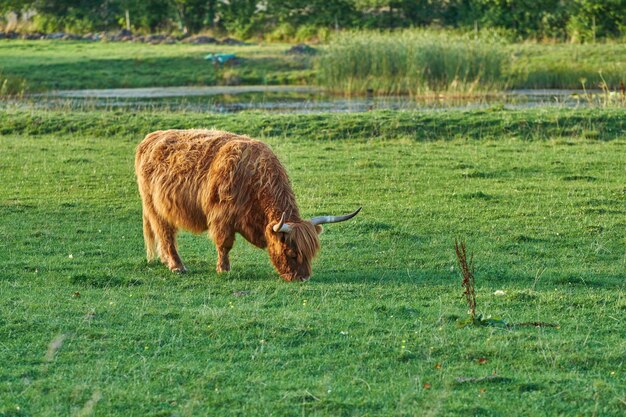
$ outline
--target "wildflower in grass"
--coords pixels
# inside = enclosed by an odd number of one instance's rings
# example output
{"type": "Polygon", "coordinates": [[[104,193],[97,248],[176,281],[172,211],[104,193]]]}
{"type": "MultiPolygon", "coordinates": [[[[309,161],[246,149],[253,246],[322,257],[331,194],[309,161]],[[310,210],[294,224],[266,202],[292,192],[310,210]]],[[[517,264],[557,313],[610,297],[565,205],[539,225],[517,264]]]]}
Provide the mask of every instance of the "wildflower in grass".
{"type": "Polygon", "coordinates": [[[305,298],[302,303],[302,304],[305,308],[307,304],[307,300],[305,298]]]}
{"type": "Polygon", "coordinates": [[[71,254],[69,254],[68,257],[69,259],[73,259],[73,255],[71,254]]]}

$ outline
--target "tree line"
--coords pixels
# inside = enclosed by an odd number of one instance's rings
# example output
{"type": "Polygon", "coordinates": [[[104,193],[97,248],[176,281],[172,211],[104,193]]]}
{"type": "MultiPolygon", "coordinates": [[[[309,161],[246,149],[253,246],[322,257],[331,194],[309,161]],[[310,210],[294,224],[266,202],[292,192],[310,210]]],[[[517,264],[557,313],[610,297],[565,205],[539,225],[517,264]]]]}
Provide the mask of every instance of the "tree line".
{"type": "Polygon", "coordinates": [[[0,12],[6,16],[10,12],[31,18],[36,29],[47,32],[63,30],[77,32],[117,30],[124,28],[151,33],[179,31],[190,34],[210,30],[249,38],[273,33],[277,37],[288,37],[298,31],[313,36],[320,30],[347,29],[390,29],[414,27],[438,27],[468,30],[491,28],[515,39],[544,38],[590,41],[606,38],[618,38],[626,35],[626,0],[99,0],[0,0],[0,12]]]}

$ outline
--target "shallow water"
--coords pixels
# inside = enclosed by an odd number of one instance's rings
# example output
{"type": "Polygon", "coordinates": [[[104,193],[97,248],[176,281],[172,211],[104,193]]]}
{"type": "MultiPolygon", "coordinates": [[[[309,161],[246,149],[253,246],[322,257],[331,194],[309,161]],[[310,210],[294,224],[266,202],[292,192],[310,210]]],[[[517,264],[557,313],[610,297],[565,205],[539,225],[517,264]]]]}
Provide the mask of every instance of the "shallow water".
{"type": "Polygon", "coordinates": [[[342,97],[329,95],[314,87],[298,86],[219,86],[215,87],[167,87],[124,89],[84,90],[64,90],[28,96],[21,103],[41,108],[94,109],[107,109],[126,108],[132,110],[154,109],[159,110],[229,113],[245,111],[261,111],[285,113],[344,112],[363,112],[375,110],[409,110],[436,111],[450,109],[481,109],[499,107],[506,109],[517,109],[543,107],[595,107],[607,105],[624,105],[624,98],[621,94],[578,90],[514,90],[499,94],[477,97],[449,97],[437,96],[413,98],[405,96],[342,97]]]}

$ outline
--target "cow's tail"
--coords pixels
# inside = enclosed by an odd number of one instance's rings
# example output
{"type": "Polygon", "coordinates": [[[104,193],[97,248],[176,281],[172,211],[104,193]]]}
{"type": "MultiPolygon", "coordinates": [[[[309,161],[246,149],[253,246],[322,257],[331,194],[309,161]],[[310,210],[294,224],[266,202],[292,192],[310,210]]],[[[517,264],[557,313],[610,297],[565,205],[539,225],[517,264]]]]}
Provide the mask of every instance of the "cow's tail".
{"type": "Polygon", "coordinates": [[[157,255],[157,244],[155,234],[152,226],[148,217],[145,212],[143,215],[143,228],[144,238],[146,249],[146,255],[148,262],[152,261],[157,255]]]}

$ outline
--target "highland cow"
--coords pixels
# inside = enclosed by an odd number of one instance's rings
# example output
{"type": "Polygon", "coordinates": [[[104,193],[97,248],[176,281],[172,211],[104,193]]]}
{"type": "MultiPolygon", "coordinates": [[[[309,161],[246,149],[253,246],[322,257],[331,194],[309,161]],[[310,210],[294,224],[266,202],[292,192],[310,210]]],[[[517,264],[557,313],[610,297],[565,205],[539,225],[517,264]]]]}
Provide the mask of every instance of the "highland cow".
{"type": "Polygon", "coordinates": [[[137,147],[135,167],[143,209],[143,229],[148,261],[158,253],[161,260],[171,271],[186,272],[177,250],[176,233],[181,228],[198,234],[208,230],[217,248],[217,272],[230,271],[229,252],[233,247],[236,232],[258,248],[267,248],[273,265],[284,280],[307,280],[311,275],[311,261],[320,248],[319,234],[322,230],[321,224],[349,220],[359,212],[360,208],[349,215],[316,217],[309,220],[301,219],[294,195],[285,169],[267,145],[251,138],[217,130],[169,130],[150,133],[137,147]]]}

